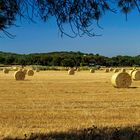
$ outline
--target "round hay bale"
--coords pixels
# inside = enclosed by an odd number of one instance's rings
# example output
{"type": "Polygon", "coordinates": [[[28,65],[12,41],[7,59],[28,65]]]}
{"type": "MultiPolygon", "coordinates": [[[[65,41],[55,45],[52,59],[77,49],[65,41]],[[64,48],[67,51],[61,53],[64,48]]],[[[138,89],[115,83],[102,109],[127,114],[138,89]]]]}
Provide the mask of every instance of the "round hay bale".
{"type": "Polygon", "coordinates": [[[95,70],[94,69],[90,69],[90,73],[95,73],[95,70]]]}
{"type": "Polygon", "coordinates": [[[115,73],[119,72],[119,69],[114,69],[114,73],[115,73]]]}
{"type": "Polygon", "coordinates": [[[127,73],[131,76],[132,76],[132,73],[136,70],[131,70],[127,73]]]}
{"type": "Polygon", "coordinates": [[[6,75],[7,74],[9,73],[9,69],[5,68],[4,67],[3,71],[6,75]]]}
{"type": "Polygon", "coordinates": [[[120,72],[126,72],[126,69],[122,68],[120,72]]]}
{"type": "Polygon", "coordinates": [[[12,69],[13,71],[17,71],[18,69],[18,67],[14,66],[16,67],[12,67],[12,69]]]}
{"type": "Polygon", "coordinates": [[[81,71],[80,70],[80,68],[77,68],[77,72],[81,71]]]}
{"type": "Polygon", "coordinates": [[[132,81],[131,77],[128,73],[124,72],[120,72],[116,73],[112,76],[111,81],[112,85],[117,88],[127,88],[131,85],[132,81]]]}
{"type": "Polygon", "coordinates": [[[105,69],[105,72],[108,73],[109,72],[109,68],[105,69]]]}
{"type": "Polygon", "coordinates": [[[26,76],[27,72],[27,69],[22,69],[22,70],[25,74],[26,76]]]}
{"type": "Polygon", "coordinates": [[[75,70],[72,68],[68,70],[68,74],[70,75],[74,75],[75,74],[75,70]]]}
{"type": "Polygon", "coordinates": [[[15,72],[14,75],[15,80],[24,80],[25,78],[25,73],[22,71],[19,70],[15,72]]]}
{"type": "Polygon", "coordinates": [[[36,72],[40,72],[40,71],[37,67],[36,72]]]}
{"type": "Polygon", "coordinates": [[[28,76],[33,76],[34,75],[34,71],[32,70],[28,70],[27,73],[28,76]]]}
{"type": "Polygon", "coordinates": [[[113,68],[109,68],[109,70],[111,73],[114,69],[113,68]]]}
{"type": "Polygon", "coordinates": [[[132,79],[137,81],[140,80],[140,71],[136,70],[132,73],[132,76],[131,74],[132,79]]]}

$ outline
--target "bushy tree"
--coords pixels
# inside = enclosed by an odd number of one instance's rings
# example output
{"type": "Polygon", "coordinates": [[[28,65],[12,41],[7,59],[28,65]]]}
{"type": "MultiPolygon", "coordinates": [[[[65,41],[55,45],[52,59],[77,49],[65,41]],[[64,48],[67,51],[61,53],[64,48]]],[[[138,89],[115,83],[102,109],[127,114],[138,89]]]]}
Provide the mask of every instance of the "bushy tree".
{"type": "Polygon", "coordinates": [[[136,8],[140,11],[140,0],[0,0],[0,30],[5,32],[8,36],[9,35],[6,31],[5,29],[11,25],[13,25],[14,21],[15,21],[17,16],[31,20],[33,20],[34,15],[35,16],[39,16],[42,20],[47,21],[50,17],[54,17],[56,20],[58,27],[62,34],[62,35],[65,34],[69,36],[65,30],[64,25],[68,24],[72,32],[71,37],[76,37],[77,35],[82,36],[82,35],[95,36],[97,35],[94,30],[95,24],[100,28],[99,24],[99,20],[105,13],[109,11],[114,12],[121,11],[125,14],[127,19],[127,14],[132,10],[136,8]]]}

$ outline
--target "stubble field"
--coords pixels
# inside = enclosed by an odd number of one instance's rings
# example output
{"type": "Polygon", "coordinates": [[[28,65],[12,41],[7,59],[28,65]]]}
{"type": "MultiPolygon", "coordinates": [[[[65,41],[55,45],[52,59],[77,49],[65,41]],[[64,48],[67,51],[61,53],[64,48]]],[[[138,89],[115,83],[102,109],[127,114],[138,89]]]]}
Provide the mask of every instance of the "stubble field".
{"type": "Polygon", "coordinates": [[[0,139],[7,136],[23,136],[24,134],[37,133],[46,133],[55,131],[60,132],[68,131],[71,129],[78,129],[85,128],[89,127],[93,125],[99,126],[128,126],[140,124],[140,81],[134,81],[131,87],[127,89],[120,89],[114,88],[111,84],[110,79],[113,73],[106,73],[97,71],[96,73],[89,73],[89,71],[82,71],[78,72],[74,75],[68,75],[66,71],[45,71],[43,72],[35,73],[34,77],[26,77],[26,81],[15,81],[13,77],[13,72],[6,74],[0,71],[0,139]]]}

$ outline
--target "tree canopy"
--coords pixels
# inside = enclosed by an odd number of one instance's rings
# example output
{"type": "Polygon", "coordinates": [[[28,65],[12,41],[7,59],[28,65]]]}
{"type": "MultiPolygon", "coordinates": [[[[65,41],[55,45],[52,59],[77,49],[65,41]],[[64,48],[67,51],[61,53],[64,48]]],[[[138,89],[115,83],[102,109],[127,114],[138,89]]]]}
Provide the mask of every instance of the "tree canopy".
{"type": "Polygon", "coordinates": [[[15,22],[17,17],[24,18],[31,20],[36,16],[37,16],[46,23],[50,17],[54,17],[56,19],[57,25],[61,33],[72,37],[81,36],[87,34],[85,35],[92,36],[96,36],[97,34],[95,33],[94,26],[97,25],[100,29],[99,22],[100,18],[108,11],[116,13],[116,12],[121,11],[126,15],[134,9],[136,9],[140,12],[140,0],[0,0],[0,31],[2,31],[8,35],[10,35],[6,30],[9,26],[14,25],[14,21],[15,22]],[[71,30],[71,34],[66,33],[65,28],[64,29],[65,24],[68,24],[71,30]]]}

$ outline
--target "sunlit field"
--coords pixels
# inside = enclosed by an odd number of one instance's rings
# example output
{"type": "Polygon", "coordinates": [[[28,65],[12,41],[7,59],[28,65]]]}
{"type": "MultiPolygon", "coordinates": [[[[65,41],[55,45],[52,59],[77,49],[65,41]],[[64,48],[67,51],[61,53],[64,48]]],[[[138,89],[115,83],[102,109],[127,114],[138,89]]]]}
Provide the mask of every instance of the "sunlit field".
{"type": "Polygon", "coordinates": [[[128,126],[140,124],[140,81],[133,81],[132,86],[126,89],[122,89],[114,88],[111,83],[110,80],[113,73],[106,73],[103,71],[96,71],[95,73],[91,73],[88,71],[84,71],[76,72],[75,75],[68,75],[66,71],[42,71],[37,73],[32,77],[27,76],[25,81],[16,81],[13,76],[14,72],[10,71],[10,74],[5,74],[0,70],[0,139],[7,136],[23,136],[24,134],[53,132],[55,131],[60,132],[68,131],[72,129],[80,129],[90,127],[94,125],[101,127],[102,126],[128,126]]]}

